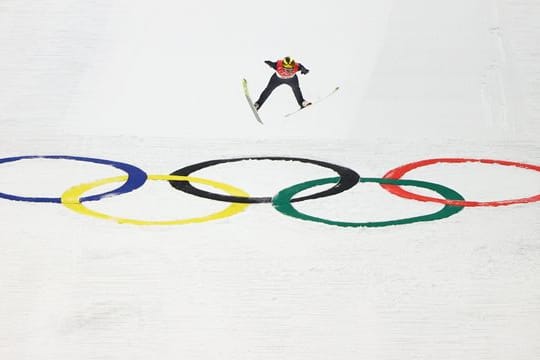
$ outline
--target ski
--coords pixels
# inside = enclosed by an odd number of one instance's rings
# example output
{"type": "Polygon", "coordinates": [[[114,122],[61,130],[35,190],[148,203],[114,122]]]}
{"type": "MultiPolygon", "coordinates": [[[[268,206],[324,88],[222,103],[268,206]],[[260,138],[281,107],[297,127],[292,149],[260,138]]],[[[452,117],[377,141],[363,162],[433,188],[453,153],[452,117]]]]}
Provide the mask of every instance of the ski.
{"type": "Polygon", "coordinates": [[[248,103],[256,119],[259,123],[263,124],[258,112],[255,108],[252,100],[250,96],[246,79],[242,79],[242,84],[245,96],[248,103]]]}
{"type": "Polygon", "coordinates": [[[312,106],[315,104],[319,103],[326,99],[337,92],[340,88],[338,85],[336,88],[335,88],[330,92],[326,95],[314,101],[309,105],[305,107],[302,107],[292,112],[285,114],[284,117],[288,117],[293,115],[297,113],[302,110],[312,106]]]}

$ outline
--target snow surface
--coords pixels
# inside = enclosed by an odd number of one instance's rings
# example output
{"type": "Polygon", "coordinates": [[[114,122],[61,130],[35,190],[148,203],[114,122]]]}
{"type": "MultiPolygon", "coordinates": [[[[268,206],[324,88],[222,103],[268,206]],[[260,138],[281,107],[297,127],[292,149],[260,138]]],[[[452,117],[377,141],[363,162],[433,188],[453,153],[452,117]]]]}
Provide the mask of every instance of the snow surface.
{"type": "MultiPolygon", "coordinates": [[[[0,90],[1,158],[28,155],[70,155],[122,161],[140,167],[149,174],[167,174],[194,163],[223,158],[281,156],[320,160],[349,167],[364,177],[378,178],[399,165],[430,158],[498,159],[540,166],[540,3],[532,0],[356,1],[269,3],[246,1],[130,1],[4,0],[0,6],[0,90]],[[247,77],[254,97],[262,90],[272,72],[262,61],[290,54],[312,71],[300,79],[306,99],[315,99],[339,85],[338,94],[286,120],[282,115],[296,108],[290,89],[278,88],[260,112],[266,125],[256,123],[243,97],[240,79],[247,77]]],[[[137,226],[85,216],[60,205],[0,200],[1,247],[0,258],[0,359],[89,359],[416,359],[527,360],[540,358],[540,203],[466,208],[452,217],[435,221],[376,228],[346,228],[305,221],[282,215],[269,204],[253,204],[235,216],[210,222],[171,226],[137,226]]],[[[516,167],[466,163],[433,165],[411,171],[406,178],[438,183],[456,190],[468,200],[491,201],[540,195],[540,172],[516,167]]],[[[58,196],[72,186],[123,174],[120,170],[103,165],[42,158],[0,164],[0,192],[25,196],[58,196]]],[[[338,195],[294,204],[301,212],[333,220],[367,222],[418,216],[438,211],[441,205],[398,198],[369,182],[338,195]]],[[[91,209],[116,216],[150,220],[166,220],[205,216],[229,205],[180,193],[164,181],[148,181],[142,188],[127,194],[85,204],[91,209]]],[[[282,189],[305,181],[336,175],[332,171],[304,163],[262,160],[217,165],[192,174],[236,186],[254,196],[273,196],[282,189]]],[[[93,190],[94,194],[115,188],[115,184],[93,190]]],[[[431,191],[409,188],[413,192],[435,196],[431,191]]]]}

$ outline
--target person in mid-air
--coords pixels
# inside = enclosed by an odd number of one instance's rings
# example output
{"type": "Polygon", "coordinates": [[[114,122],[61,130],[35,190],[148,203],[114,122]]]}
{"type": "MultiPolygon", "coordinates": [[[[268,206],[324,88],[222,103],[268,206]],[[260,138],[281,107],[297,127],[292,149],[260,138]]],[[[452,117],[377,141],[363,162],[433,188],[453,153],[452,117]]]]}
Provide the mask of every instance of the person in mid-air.
{"type": "Polygon", "coordinates": [[[268,84],[261,94],[258,100],[254,104],[255,109],[259,110],[272,92],[273,92],[275,88],[283,84],[286,84],[291,87],[295,96],[298,105],[302,108],[311,105],[311,102],[304,99],[300,87],[298,78],[296,74],[299,70],[301,74],[306,74],[310,71],[301,64],[296,62],[290,57],[288,56],[275,62],[269,61],[270,60],[265,61],[266,64],[275,70],[275,72],[271,77],[268,84]]]}

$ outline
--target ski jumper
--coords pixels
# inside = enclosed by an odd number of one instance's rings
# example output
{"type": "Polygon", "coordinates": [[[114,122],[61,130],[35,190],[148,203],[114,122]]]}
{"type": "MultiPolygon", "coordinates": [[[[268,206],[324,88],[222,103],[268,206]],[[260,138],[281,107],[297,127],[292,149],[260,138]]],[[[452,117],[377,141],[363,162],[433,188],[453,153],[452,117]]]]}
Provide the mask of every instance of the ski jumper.
{"type": "Polygon", "coordinates": [[[299,84],[299,81],[296,72],[300,71],[303,75],[309,71],[301,63],[295,63],[292,69],[288,71],[283,67],[283,60],[279,60],[275,62],[269,61],[265,61],[266,64],[275,70],[275,72],[271,77],[266,87],[262,92],[259,98],[256,102],[259,109],[267,99],[272,92],[280,85],[285,84],[291,87],[295,96],[296,100],[300,107],[303,107],[302,103],[305,101],[302,94],[299,84]]]}

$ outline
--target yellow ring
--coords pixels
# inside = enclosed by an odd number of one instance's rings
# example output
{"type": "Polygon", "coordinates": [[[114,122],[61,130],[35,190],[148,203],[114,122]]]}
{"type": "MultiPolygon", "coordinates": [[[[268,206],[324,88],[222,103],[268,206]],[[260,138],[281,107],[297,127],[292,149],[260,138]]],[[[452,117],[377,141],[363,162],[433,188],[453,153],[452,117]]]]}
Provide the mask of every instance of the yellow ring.
{"type": "MultiPolygon", "coordinates": [[[[86,192],[96,187],[111,183],[126,181],[129,176],[117,176],[75,186],[70,188],[63,193],[61,197],[62,204],[72,210],[81,214],[108,220],[112,220],[122,224],[147,225],[177,225],[193,223],[199,223],[229,217],[244,211],[249,204],[237,203],[231,203],[228,207],[221,211],[206,216],[194,218],[164,221],[150,221],[122,218],[101,213],[88,208],[80,202],[80,198],[86,192]]],[[[242,190],[230,185],[206,179],[188,176],[170,175],[148,175],[148,180],[166,180],[187,181],[199,183],[211,186],[224,191],[234,196],[248,197],[250,195],[242,190]]]]}

